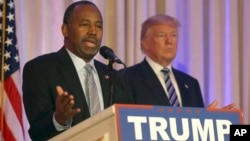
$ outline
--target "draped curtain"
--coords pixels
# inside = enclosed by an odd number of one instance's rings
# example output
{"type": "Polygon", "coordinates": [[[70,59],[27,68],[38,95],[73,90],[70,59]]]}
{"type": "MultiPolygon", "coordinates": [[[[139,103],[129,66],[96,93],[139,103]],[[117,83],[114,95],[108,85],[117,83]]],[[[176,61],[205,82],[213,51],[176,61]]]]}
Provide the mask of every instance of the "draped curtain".
{"type": "MultiPolygon", "coordinates": [[[[144,56],[141,51],[140,46],[140,30],[142,22],[149,17],[156,14],[168,14],[175,17],[180,21],[181,25],[179,32],[178,54],[173,63],[173,66],[197,78],[201,87],[205,104],[207,105],[214,100],[218,100],[218,106],[220,107],[234,102],[243,111],[245,124],[250,124],[250,53],[250,15],[250,0],[92,0],[100,9],[103,15],[104,21],[104,35],[102,44],[112,48],[117,56],[128,66],[138,63],[143,60],[144,56]]],[[[15,0],[17,32],[21,70],[26,62],[40,55],[59,50],[63,45],[63,37],[61,31],[61,26],[65,9],[73,0],[15,0]]],[[[95,58],[105,63],[107,61],[98,54],[95,58]]],[[[116,65],[117,69],[122,66],[116,65]]]]}

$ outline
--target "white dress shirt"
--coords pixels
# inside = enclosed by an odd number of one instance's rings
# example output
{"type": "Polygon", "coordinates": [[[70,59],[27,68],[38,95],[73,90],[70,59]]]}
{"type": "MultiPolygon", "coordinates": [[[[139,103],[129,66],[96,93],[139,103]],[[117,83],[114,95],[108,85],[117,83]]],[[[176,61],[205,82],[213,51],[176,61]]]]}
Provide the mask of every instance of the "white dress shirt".
{"type": "MultiPolygon", "coordinates": [[[[85,67],[86,63],[82,58],[80,58],[67,49],[66,49],[69,54],[69,55],[72,60],[76,70],[79,78],[80,80],[81,85],[84,92],[86,98],[85,85],[86,71],[84,67],[85,67]]],[[[102,93],[101,86],[97,71],[94,65],[94,59],[87,63],[90,64],[93,68],[93,74],[94,78],[97,88],[101,110],[105,109],[104,108],[103,96],[102,93]]],[[[53,122],[57,130],[60,131],[70,128],[72,123],[72,119],[68,121],[66,125],[64,126],[61,125],[56,121],[54,115],[53,118],[53,122]]]]}
{"type": "Polygon", "coordinates": [[[169,75],[172,83],[175,89],[180,106],[182,106],[182,102],[180,96],[181,96],[180,93],[179,88],[177,84],[177,82],[175,78],[174,73],[173,74],[171,64],[167,66],[162,66],[157,63],[150,58],[146,56],[146,60],[149,64],[150,66],[153,70],[161,84],[167,96],[168,96],[168,94],[164,78],[164,75],[161,70],[165,67],[167,67],[170,71],[169,75]]]}

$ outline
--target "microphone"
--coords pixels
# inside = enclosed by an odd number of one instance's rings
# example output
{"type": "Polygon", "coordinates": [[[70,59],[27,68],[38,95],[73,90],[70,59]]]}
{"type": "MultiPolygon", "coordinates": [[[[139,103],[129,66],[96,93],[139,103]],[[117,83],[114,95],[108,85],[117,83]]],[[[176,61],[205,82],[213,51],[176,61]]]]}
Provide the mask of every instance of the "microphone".
{"type": "MultiPolygon", "coordinates": [[[[109,76],[110,74],[111,76],[110,72],[111,74],[113,69],[112,64],[115,62],[123,65],[125,69],[124,70],[126,69],[126,65],[115,55],[112,49],[106,46],[102,46],[99,51],[102,56],[106,59],[109,59],[109,63],[107,67],[106,74],[107,75],[109,76]]],[[[116,76],[112,82],[111,81],[110,89],[110,93],[109,104],[112,105],[114,101],[114,85],[116,84],[117,78],[116,76]]]]}
{"type": "Polygon", "coordinates": [[[124,64],[114,53],[112,49],[106,46],[102,46],[100,49],[100,51],[99,51],[102,56],[107,59],[112,60],[110,61],[114,62],[121,64],[124,64]]]}

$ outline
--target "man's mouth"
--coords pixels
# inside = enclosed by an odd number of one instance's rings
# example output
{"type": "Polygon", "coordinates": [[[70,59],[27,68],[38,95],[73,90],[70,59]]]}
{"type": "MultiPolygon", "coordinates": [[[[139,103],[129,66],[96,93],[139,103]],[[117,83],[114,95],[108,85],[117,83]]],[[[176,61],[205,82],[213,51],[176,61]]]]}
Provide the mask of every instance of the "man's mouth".
{"type": "Polygon", "coordinates": [[[89,47],[96,47],[96,43],[88,41],[87,40],[84,44],[89,47]]]}

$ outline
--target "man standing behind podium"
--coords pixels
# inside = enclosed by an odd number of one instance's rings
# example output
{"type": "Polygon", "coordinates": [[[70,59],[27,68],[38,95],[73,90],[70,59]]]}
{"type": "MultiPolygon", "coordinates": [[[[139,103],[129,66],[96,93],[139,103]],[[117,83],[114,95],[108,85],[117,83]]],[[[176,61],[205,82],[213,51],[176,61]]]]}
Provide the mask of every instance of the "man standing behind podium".
{"type": "Polygon", "coordinates": [[[72,4],[66,9],[61,29],[64,36],[64,46],[57,52],[41,56],[34,59],[25,64],[23,71],[23,100],[26,113],[30,126],[29,133],[32,140],[47,140],[84,120],[90,117],[92,109],[89,103],[99,104],[98,108],[92,108],[99,112],[113,104],[110,101],[111,93],[113,98],[112,102],[117,103],[132,103],[132,98],[126,91],[123,82],[117,75],[117,71],[111,70],[110,75],[106,75],[106,65],[94,59],[93,58],[99,50],[101,43],[103,31],[103,20],[100,12],[96,5],[88,1],[79,1],[72,4]],[[93,90],[97,92],[96,97],[98,100],[91,102],[90,98],[93,93],[88,96],[87,93],[88,89],[91,89],[90,85],[86,85],[87,70],[84,69],[87,63],[90,67],[94,78],[88,80],[93,80],[97,88],[93,90]],[[110,87],[116,79],[114,87],[110,87]]]}
{"type": "MultiPolygon", "coordinates": [[[[178,106],[187,107],[204,107],[204,105],[201,90],[199,84],[197,80],[191,76],[176,69],[171,64],[175,57],[177,53],[178,33],[179,24],[178,20],[170,16],[166,15],[156,15],[149,18],[142,24],[141,33],[141,50],[146,56],[142,62],[135,65],[127,68],[123,76],[128,80],[128,85],[134,97],[135,103],[140,104],[158,105],[173,106],[170,102],[176,100],[178,106]],[[165,80],[164,71],[168,69],[169,79],[165,80]],[[172,94],[174,94],[172,101],[172,94]],[[170,88],[170,91],[167,89],[170,88]]],[[[215,101],[209,105],[208,108],[216,108],[217,102],[215,101]]],[[[235,104],[230,104],[222,108],[234,108],[235,104]]]]}

